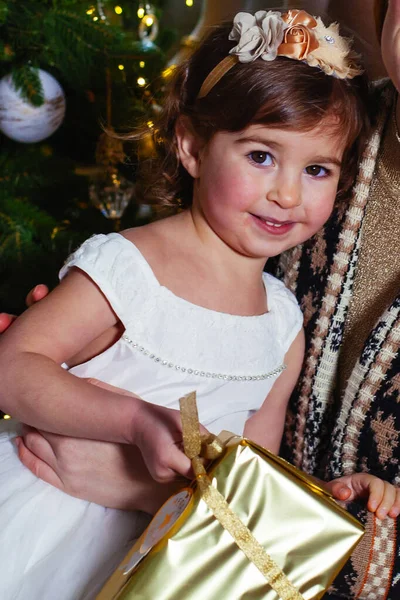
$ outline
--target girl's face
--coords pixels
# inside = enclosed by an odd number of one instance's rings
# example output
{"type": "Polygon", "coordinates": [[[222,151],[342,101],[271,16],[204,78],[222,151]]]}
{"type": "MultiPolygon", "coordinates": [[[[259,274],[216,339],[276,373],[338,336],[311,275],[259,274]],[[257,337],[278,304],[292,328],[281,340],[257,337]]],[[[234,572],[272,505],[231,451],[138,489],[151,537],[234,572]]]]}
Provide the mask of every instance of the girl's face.
{"type": "Polygon", "coordinates": [[[332,211],[337,191],[343,154],[346,140],[332,129],[332,123],[322,122],[318,127],[305,133],[253,124],[241,132],[218,132],[198,153],[191,172],[195,179],[194,183],[193,214],[199,224],[214,233],[226,244],[240,254],[262,260],[276,255],[306,240],[316,233],[326,221],[332,211]]]}

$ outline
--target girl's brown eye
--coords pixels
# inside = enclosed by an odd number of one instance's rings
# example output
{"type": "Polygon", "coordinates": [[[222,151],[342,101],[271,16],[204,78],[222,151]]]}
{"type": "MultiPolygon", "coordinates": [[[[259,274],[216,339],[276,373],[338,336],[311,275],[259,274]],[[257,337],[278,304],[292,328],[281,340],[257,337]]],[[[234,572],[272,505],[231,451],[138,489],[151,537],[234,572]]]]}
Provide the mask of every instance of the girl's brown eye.
{"type": "Polygon", "coordinates": [[[305,170],[307,174],[312,176],[315,177],[321,177],[326,175],[328,170],[321,166],[317,165],[311,165],[305,168],[305,170]]]}
{"type": "Polygon", "coordinates": [[[251,156],[254,161],[260,164],[264,162],[266,157],[266,153],[264,152],[253,152],[251,156]]]}
{"type": "Polygon", "coordinates": [[[268,152],[264,151],[254,151],[249,154],[250,157],[253,162],[260,165],[268,166],[272,164],[272,158],[271,156],[268,152]]]}

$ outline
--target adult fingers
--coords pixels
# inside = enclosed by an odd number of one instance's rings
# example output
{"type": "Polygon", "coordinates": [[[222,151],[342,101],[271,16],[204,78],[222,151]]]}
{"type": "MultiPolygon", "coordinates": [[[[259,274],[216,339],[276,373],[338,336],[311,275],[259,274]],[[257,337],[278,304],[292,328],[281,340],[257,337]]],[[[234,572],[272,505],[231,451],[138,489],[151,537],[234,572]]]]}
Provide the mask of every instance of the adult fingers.
{"type": "Polygon", "coordinates": [[[61,490],[65,489],[63,483],[54,470],[45,462],[40,459],[27,448],[22,437],[18,437],[15,441],[17,448],[19,458],[24,466],[30,470],[34,475],[53,486],[61,490]]]}
{"type": "MultiPolygon", "coordinates": [[[[22,428],[22,433],[21,437],[26,448],[39,459],[46,463],[55,470],[57,464],[57,459],[50,441],[46,437],[46,432],[40,432],[34,428],[24,424],[22,428]]],[[[50,436],[55,434],[47,434],[50,436]]]]}
{"type": "Polygon", "coordinates": [[[48,295],[49,291],[48,287],[47,286],[43,284],[38,284],[40,285],[35,286],[28,294],[26,298],[26,304],[28,307],[44,298],[44,297],[48,295]]]}
{"type": "MultiPolygon", "coordinates": [[[[31,290],[28,294],[26,298],[26,303],[28,307],[35,303],[39,301],[43,298],[48,295],[49,291],[46,285],[40,284],[31,290]]],[[[16,316],[5,313],[0,313],[0,333],[4,333],[16,318],[16,316]]]]}
{"type": "Polygon", "coordinates": [[[5,313],[0,313],[0,333],[2,333],[8,329],[8,328],[16,318],[16,316],[5,313]]]}

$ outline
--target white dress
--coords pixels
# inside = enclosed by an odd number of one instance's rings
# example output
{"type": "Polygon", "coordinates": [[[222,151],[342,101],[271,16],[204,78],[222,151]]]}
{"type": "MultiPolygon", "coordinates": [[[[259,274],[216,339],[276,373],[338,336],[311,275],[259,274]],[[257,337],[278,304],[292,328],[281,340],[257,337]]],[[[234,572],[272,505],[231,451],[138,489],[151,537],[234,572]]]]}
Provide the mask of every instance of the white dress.
{"type": "MultiPolygon", "coordinates": [[[[61,271],[61,278],[73,265],[87,273],[102,291],[126,329],[123,337],[108,350],[83,364],[72,368],[70,372],[80,377],[93,377],[136,393],[148,401],[176,409],[181,395],[197,390],[200,421],[215,434],[225,429],[241,434],[247,418],[260,407],[283,367],[284,356],[302,325],[302,315],[292,294],[278,280],[267,274],[263,276],[268,298],[268,312],[260,316],[238,316],[217,312],[191,304],[159,284],[149,265],[136,247],[119,234],[94,236],[84,243],[69,259],[61,271]]],[[[0,432],[0,600],[88,600],[93,598],[148,522],[143,513],[110,509],[71,497],[38,479],[19,462],[13,439],[19,424],[12,421],[2,421],[0,432]]]]}

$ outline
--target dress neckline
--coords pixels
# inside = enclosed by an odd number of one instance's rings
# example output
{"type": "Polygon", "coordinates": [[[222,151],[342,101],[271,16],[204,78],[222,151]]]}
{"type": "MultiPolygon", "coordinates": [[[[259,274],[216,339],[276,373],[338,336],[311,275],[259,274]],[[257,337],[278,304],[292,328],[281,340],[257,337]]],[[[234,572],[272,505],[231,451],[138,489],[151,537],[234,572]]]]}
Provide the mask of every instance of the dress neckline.
{"type": "Polygon", "coordinates": [[[117,232],[108,235],[111,236],[116,236],[131,248],[132,251],[136,253],[139,258],[149,277],[153,283],[160,291],[164,295],[176,303],[193,311],[206,313],[215,317],[232,320],[242,320],[253,321],[258,319],[263,320],[270,317],[273,310],[273,302],[270,287],[268,284],[268,273],[263,273],[262,277],[265,290],[267,296],[268,310],[264,313],[260,315],[240,315],[213,310],[191,302],[175,294],[168,288],[160,283],[149,263],[140,250],[133,242],[117,232]]]}

